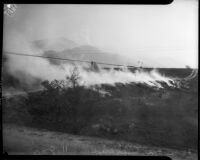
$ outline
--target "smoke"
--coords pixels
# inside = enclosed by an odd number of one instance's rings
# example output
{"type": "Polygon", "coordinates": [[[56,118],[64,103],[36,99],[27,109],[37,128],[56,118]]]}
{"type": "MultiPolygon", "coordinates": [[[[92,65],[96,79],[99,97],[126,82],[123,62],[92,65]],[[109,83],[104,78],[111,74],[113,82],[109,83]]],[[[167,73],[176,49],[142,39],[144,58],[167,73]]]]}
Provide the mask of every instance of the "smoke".
{"type": "Polygon", "coordinates": [[[163,88],[163,87],[160,82],[165,83],[172,88],[173,84],[171,84],[172,79],[167,77],[162,76],[158,71],[154,69],[149,72],[142,70],[136,70],[134,73],[127,69],[119,70],[118,71],[113,69],[109,70],[100,69],[98,72],[89,72],[83,69],[79,66],[80,75],[82,79],[82,85],[83,83],[86,87],[87,86],[102,84],[106,84],[115,85],[115,83],[121,83],[126,84],[134,82],[135,83],[142,83],[148,85],[152,87],[163,88]]]}
{"type": "MultiPolygon", "coordinates": [[[[20,84],[25,84],[31,86],[35,86],[32,84],[37,84],[43,80],[47,80],[51,81],[56,79],[57,80],[65,80],[66,76],[70,76],[75,64],[78,69],[79,74],[80,78],[80,84],[89,87],[95,85],[106,84],[115,85],[115,83],[121,83],[125,84],[132,83],[140,83],[145,84],[152,87],[163,88],[163,83],[167,84],[169,87],[173,87],[173,79],[160,74],[156,69],[152,69],[151,71],[137,70],[133,72],[124,67],[123,70],[119,70],[111,69],[107,70],[100,66],[98,71],[93,71],[91,68],[91,64],[77,63],[62,63],[59,65],[53,65],[49,59],[34,57],[30,57],[11,55],[7,55],[7,60],[4,65],[9,74],[18,79],[22,83],[20,84]]],[[[45,53],[37,52],[37,48],[34,48],[30,41],[27,40],[18,36],[18,43],[15,38],[15,43],[6,41],[6,43],[10,43],[13,44],[13,47],[18,49],[17,52],[21,52],[23,53],[36,55],[45,53]]],[[[4,47],[9,44],[4,45],[4,47]]],[[[36,87],[32,88],[35,89],[36,87]]]]}
{"type": "Polygon", "coordinates": [[[26,83],[31,85],[35,79],[47,80],[51,81],[56,79],[58,80],[62,80],[66,78],[66,76],[70,76],[71,72],[76,65],[80,78],[80,84],[88,87],[93,85],[106,84],[115,85],[115,83],[121,83],[126,84],[134,82],[135,83],[142,83],[150,86],[159,88],[163,88],[162,84],[158,82],[166,83],[170,87],[174,85],[170,82],[174,81],[171,78],[161,75],[158,71],[154,69],[149,72],[142,70],[136,70],[134,73],[129,70],[125,68],[122,70],[116,70],[114,69],[106,70],[100,67],[98,71],[93,71],[90,64],[80,64],[78,63],[74,64],[70,63],[59,65],[60,66],[53,65],[46,59],[41,58],[25,57],[9,55],[9,59],[7,65],[9,73],[22,82],[26,83]],[[18,73],[20,72],[24,73],[24,75],[18,73]]]}

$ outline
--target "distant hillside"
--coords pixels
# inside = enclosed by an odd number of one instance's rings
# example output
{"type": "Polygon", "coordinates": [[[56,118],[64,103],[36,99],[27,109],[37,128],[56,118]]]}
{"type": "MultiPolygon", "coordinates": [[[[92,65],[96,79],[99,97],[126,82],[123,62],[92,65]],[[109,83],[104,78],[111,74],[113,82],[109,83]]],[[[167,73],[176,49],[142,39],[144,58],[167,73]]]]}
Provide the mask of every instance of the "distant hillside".
{"type": "Polygon", "coordinates": [[[66,49],[70,49],[75,47],[79,45],[75,42],[66,38],[62,37],[54,39],[48,39],[36,40],[32,42],[33,47],[38,48],[36,49],[40,49],[44,51],[48,50],[61,51],[66,49]]]}
{"type": "MultiPolygon", "coordinates": [[[[66,49],[62,51],[59,52],[54,50],[50,50],[44,51],[43,55],[45,56],[49,56],[54,57],[78,60],[93,61],[108,63],[119,64],[125,64],[129,61],[127,59],[123,57],[112,53],[104,52],[97,48],[93,46],[87,45],[83,45],[81,46],[75,47],[71,49],[66,49]]],[[[64,61],[49,59],[50,62],[55,65],[59,65],[65,63],[69,63],[69,61],[64,61]]]]}

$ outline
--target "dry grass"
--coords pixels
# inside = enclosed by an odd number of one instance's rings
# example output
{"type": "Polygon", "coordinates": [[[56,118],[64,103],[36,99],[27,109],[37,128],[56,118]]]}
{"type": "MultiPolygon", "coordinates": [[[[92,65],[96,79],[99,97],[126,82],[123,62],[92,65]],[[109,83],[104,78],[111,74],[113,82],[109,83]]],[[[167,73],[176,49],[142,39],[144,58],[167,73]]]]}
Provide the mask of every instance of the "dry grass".
{"type": "Polygon", "coordinates": [[[25,127],[3,124],[3,143],[4,151],[8,152],[8,154],[17,154],[24,155],[22,154],[35,155],[165,155],[170,157],[174,160],[197,160],[197,153],[194,153],[186,151],[181,151],[164,148],[145,146],[137,144],[133,144],[125,142],[111,141],[98,138],[85,137],[55,132],[50,132],[45,130],[41,130],[25,127]]]}

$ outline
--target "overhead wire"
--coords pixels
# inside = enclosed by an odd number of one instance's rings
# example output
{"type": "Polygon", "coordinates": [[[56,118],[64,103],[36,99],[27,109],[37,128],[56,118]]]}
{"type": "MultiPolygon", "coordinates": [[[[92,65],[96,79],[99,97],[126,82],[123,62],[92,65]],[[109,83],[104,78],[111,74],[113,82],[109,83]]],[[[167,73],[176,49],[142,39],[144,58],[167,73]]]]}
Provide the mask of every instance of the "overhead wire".
{"type": "MultiPolygon", "coordinates": [[[[2,51],[6,54],[20,56],[34,57],[39,58],[55,59],[56,60],[72,61],[75,62],[75,61],[84,63],[88,63],[95,62],[96,64],[107,65],[121,67],[136,68],[135,66],[129,66],[118,64],[114,64],[102,62],[93,61],[79,60],[78,60],[67,58],[53,57],[49,56],[35,55],[29,54],[19,53],[6,51],[2,51]]],[[[2,95],[6,97],[8,96],[6,95],[2,95]]]]}
{"type": "Polygon", "coordinates": [[[71,61],[75,62],[75,61],[84,63],[88,63],[95,62],[96,64],[105,65],[115,66],[122,67],[135,68],[137,67],[129,65],[115,64],[107,63],[103,62],[93,61],[82,60],[78,60],[67,58],[53,57],[49,56],[35,55],[29,54],[19,53],[6,51],[2,51],[7,54],[20,56],[35,57],[42,58],[53,59],[58,60],[71,61]]]}

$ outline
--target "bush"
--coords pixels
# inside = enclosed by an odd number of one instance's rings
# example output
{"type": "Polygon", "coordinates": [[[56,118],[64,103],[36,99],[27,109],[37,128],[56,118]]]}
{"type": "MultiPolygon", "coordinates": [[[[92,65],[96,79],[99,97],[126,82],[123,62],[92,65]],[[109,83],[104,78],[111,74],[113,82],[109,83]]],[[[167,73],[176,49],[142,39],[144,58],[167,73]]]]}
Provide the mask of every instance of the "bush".
{"type": "Polygon", "coordinates": [[[179,91],[175,90],[169,90],[170,96],[165,99],[157,96],[159,92],[142,85],[126,84],[128,85],[119,84],[112,86],[106,84],[99,86],[93,86],[96,90],[90,88],[86,88],[80,85],[80,78],[76,69],[70,73],[72,74],[62,81],[55,80],[50,82],[48,81],[41,82],[45,90],[35,93],[31,93],[19,103],[15,101],[10,101],[10,104],[5,104],[8,106],[17,105],[11,109],[3,109],[3,114],[14,121],[19,121],[18,117],[22,117],[20,121],[26,120],[30,114],[31,125],[48,129],[76,134],[82,134],[95,135],[109,138],[113,138],[135,142],[170,147],[175,146],[181,148],[197,148],[197,127],[196,123],[197,117],[197,96],[179,91]],[[106,97],[102,97],[98,91],[98,87],[110,92],[112,96],[106,97]],[[95,124],[100,126],[99,132],[93,131],[91,129],[95,124]],[[23,114],[19,113],[21,109],[23,114]]]}
{"type": "Polygon", "coordinates": [[[69,131],[67,132],[79,133],[82,127],[86,127],[90,120],[95,114],[93,112],[93,106],[96,100],[99,100],[100,97],[97,91],[96,91],[80,86],[79,81],[80,77],[77,68],[73,68],[75,69],[71,71],[71,76],[67,76],[65,81],[61,81],[55,80],[51,82],[47,81],[42,82],[42,86],[44,87],[44,90],[40,92],[28,94],[28,97],[26,103],[28,107],[28,111],[32,118],[32,123],[37,126],[42,127],[50,128],[56,130],[69,131]]]}

